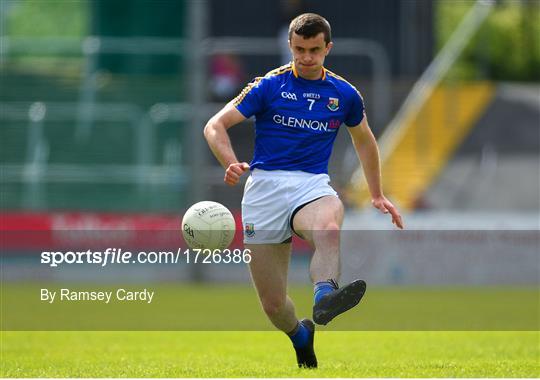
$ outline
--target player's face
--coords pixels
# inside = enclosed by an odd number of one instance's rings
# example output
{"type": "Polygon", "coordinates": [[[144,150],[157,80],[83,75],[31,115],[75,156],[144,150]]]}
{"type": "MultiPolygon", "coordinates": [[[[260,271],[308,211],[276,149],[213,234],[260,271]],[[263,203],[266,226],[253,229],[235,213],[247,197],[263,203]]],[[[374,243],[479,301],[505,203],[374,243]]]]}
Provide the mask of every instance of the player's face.
{"type": "Polygon", "coordinates": [[[293,32],[289,44],[292,54],[294,63],[297,71],[300,76],[306,79],[319,79],[322,74],[322,67],[326,56],[329,52],[332,46],[332,42],[326,44],[323,33],[320,33],[314,37],[306,39],[303,37],[293,32]]]}

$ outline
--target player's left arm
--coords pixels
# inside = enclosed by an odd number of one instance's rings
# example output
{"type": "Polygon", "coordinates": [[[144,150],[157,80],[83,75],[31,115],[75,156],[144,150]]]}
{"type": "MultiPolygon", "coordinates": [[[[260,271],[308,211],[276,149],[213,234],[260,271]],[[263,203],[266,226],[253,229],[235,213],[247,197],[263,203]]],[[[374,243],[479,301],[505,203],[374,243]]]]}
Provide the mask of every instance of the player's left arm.
{"type": "Polygon", "coordinates": [[[403,223],[401,215],[395,206],[384,196],[381,181],[381,172],[378,146],[375,138],[368,124],[366,114],[357,126],[347,128],[351,136],[354,147],[358,157],[361,162],[368,185],[370,193],[372,197],[372,205],[384,213],[390,213],[392,217],[392,221],[398,228],[403,229],[403,223]]]}

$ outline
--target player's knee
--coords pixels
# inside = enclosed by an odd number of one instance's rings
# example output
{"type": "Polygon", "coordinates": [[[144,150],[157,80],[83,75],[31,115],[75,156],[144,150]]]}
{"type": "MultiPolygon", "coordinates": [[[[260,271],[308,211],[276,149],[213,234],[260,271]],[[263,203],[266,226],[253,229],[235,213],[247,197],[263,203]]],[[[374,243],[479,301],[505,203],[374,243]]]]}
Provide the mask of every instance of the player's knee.
{"type": "Polygon", "coordinates": [[[331,220],[333,221],[329,221],[324,224],[322,230],[323,230],[331,234],[334,233],[339,233],[340,229],[340,225],[335,221],[331,220]]]}
{"type": "Polygon", "coordinates": [[[313,231],[312,235],[313,241],[315,248],[325,247],[325,252],[329,246],[336,248],[336,249],[332,249],[328,252],[337,252],[337,246],[339,248],[340,236],[340,225],[334,221],[330,221],[319,225],[317,229],[313,231]]]}
{"type": "Polygon", "coordinates": [[[315,231],[317,231],[319,235],[330,238],[335,238],[339,237],[340,230],[340,226],[336,221],[332,220],[327,220],[329,221],[324,221],[320,223],[316,226],[315,231]]]}
{"type": "Polygon", "coordinates": [[[266,315],[270,317],[275,316],[282,312],[282,311],[285,306],[285,298],[275,297],[266,297],[261,300],[261,301],[263,309],[266,315]]]}

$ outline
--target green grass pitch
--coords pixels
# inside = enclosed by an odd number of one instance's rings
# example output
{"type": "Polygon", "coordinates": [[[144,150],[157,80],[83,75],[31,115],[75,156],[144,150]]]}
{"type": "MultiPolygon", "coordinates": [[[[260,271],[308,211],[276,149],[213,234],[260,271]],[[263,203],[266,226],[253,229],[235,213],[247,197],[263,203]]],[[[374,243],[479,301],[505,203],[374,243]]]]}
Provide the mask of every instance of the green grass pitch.
{"type": "Polygon", "coordinates": [[[316,346],[320,367],[316,370],[303,370],[296,368],[293,350],[286,336],[277,332],[70,332],[2,332],[2,366],[0,376],[5,377],[535,377],[539,377],[539,332],[321,332],[316,335],[316,346]]]}
{"type": "MultiPolygon", "coordinates": [[[[121,285],[109,284],[12,283],[3,285],[0,290],[2,303],[0,310],[0,325],[4,331],[41,331],[45,330],[82,331],[268,331],[274,330],[262,312],[255,291],[251,285],[218,284],[194,285],[184,285],[173,283],[161,283],[125,284],[120,286],[132,289],[150,288],[156,292],[152,304],[112,302],[108,304],[92,302],[56,302],[52,304],[40,301],[40,288],[58,289],[63,286],[72,289],[114,290],[121,285]]],[[[537,331],[540,327],[540,293],[536,287],[525,287],[486,286],[480,287],[425,287],[393,286],[389,287],[370,287],[359,306],[335,319],[329,326],[320,329],[335,331],[537,331]]],[[[295,303],[298,316],[303,317],[311,315],[314,290],[308,286],[291,286],[288,291],[295,303]]]]}
{"type": "MultiPolygon", "coordinates": [[[[288,338],[283,334],[272,329],[261,310],[252,287],[227,285],[187,286],[172,284],[145,285],[156,290],[156,301],[151,304],[107,305],[69,303],[49,305],[38,301],[40,284],[24,284],[4,284],[0,290],[2,297],[1,319],[3,330],[21,330],[17,331],[2,331],[0,338],[0,377],[540,377],[540,333],[538,329],[539,300],[537,288],[476,287],[430,288],[406,287],[370,288],[360,306],[342,315],[326,327],[318,329],[315,339],[319,370],[301,370],[296,367],[294,352],[288,338]],[[22,331],[22,330],[84,330],[88,331],[22,331]],[[89,331],[103,329],[124,331],[89,331]]],[[[292,287],[290,291],[299,316],[311,315],[312,291],[311,287],[292,287]]],[[[91,285],[77,285],[86,290],[91,285]]]]}

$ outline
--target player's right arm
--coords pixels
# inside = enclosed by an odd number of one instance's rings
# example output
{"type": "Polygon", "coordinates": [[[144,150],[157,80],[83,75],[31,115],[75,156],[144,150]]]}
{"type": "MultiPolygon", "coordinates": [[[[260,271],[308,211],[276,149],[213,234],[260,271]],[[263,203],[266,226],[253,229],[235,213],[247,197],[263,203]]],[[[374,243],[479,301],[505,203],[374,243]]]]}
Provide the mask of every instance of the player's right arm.
{"type": "Polygon", "coordinates": [[[227,130],[231,127],[247,119],[237,109],[231,101],[208,121],[204,129],[204,135],[214,155],[223,167],[226,169],[224,178],[224,182],[232,186],[238,183],[241,175],[249,169],[249,164],[245,162],[239,162],[234,152],[227,130]]]}

